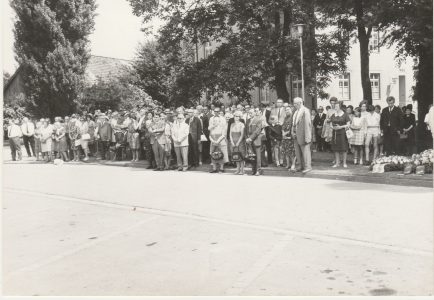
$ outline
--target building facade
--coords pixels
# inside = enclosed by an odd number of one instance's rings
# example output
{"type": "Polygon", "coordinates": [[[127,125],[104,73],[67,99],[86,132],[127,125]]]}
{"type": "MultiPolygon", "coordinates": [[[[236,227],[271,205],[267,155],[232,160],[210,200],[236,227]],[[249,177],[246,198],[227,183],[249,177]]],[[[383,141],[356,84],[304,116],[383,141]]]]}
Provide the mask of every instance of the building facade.
{"type": "MultiPolygon", "coordinates": [[[[409,57],[399,64],[395,57],[395,47],[379,47],[379,42],[382,34],[374,29],[370,43],[370,76],[371,80],[373,104],[385,107],[387,96],[394,96],[398,105],[402,106],[411,103],[417,105],[412,99],[412,89],[415,84],[413,67],[414,63],[413,58],[409,57]]],[[[347,105],[357,106],[363,99],[363,92],[361,82],[360,53],[360,46],[355,38],[351,43],[350,53],[347,59],[347,68],[346,73],[332,76],[328,86],[324,90],[328,97],[323,99],[317,98],[317,106],[328,106],[330,97],[334,96],[343,101],[347,105]]],[[[274,103],[277,99],[277,95],[275,91],[268,87],[253,89],[250,93],[252,97],[252,103],[257,104],[261,103],[270,104],[274,103]]],[[[302,85],[300,77],[296,75],[289,75],[287,79],[287,87],[291,99],[302,96],[302,85]]],[[[213,53],[220,43],[208,42],[204,44],[195,46],[195,59],[199,61],[206,58],[213,53]]],[[[235,103],[236,99],[229,97],[225,95],[221,100],[226,104],[230,104],[235,103]]],[[[306,106],[312,107],[312,96],[306,95],[306,106]]],[[[206,95],[203,95],[201,102],[206,103],[206,95]]]]}

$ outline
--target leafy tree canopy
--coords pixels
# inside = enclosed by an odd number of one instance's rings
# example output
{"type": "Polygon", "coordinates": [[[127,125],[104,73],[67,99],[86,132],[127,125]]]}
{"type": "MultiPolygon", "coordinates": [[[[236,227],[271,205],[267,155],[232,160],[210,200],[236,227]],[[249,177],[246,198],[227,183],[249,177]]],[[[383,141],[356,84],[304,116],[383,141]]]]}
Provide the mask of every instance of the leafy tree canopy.
{"type": "Polygon", "coordinates": [[[86,64],[89,58],[88,37],[93,30],[96,5],[94,0],[14,0],[10,2],[17,15],[14,31],[15,37],[15,50],[16,58],[23,69],[23,79],[25,86],[25,92],[30,100],[28,104],[30,109],[37,115],[46,116],[64,115],[69,114],[75,109],[77,98],[83,87],[86,64]]]}

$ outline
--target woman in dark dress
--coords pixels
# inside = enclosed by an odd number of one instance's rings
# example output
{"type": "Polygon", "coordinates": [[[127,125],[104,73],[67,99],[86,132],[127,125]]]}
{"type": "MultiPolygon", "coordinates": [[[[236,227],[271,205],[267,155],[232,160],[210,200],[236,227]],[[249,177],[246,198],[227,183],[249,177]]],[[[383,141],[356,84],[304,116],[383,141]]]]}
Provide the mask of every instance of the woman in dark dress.
{"type": "Polygon", "coordinates": [[[347,161],[347,152],[349,147],[348,140],[346,134],[346,130],[349,128],[351,120],[346,112],[342,110],[343,101],[339,101],[336,107],[336,112],[332,115],[330,120],[333,131],[331,146],[332,150],[335,154],[335,163],[333,166],[334,169],[340,165],[340,154],[342,154],[343,167],[347,169],[346,159],[347,161]]]}
{"type": "Polygon", "coordinates": [[[405,113],[402,120],[402,128],[403,132],[407,137],[403,139],[405,147],[406,155],[411,155],[416,153],[415,144],[415,129],[416,125],[415,116],[416,115],[412,114],[412,110],[409,106],[409,104],[406,108],[405,113]]]}

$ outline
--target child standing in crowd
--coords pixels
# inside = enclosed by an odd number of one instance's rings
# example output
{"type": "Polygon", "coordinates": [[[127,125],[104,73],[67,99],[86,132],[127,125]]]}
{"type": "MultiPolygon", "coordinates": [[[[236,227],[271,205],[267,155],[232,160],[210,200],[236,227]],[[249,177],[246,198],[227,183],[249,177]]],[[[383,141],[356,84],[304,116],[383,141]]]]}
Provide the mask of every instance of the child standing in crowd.
{"type": "Polygon", "coordinates": [[[278,121],[276,116],[272,115],[270,118],[269,135],[271,140],[271,144],[273,151],[273,157],[276,167],[280,167],[280,157],[279,157],[282,138],[282,126],[277,123],[277,121],[278,121]]]}
{"type": "Polygon", "coordinates": [[[354,108],[354,114],[352,119],[351,122],[350,128],[353,132],[353,136],[349,139],[349,143],[352,147],[352,148],[354,155],[354,164],[355,166],[358,162],[359,157],[360,159],[360,165],[363,165],[363,155],[364,133],[363,129],[364,125],[364,120],[361,116],[361,112],[359,107],[354,108]]]}
{"type": "MultiPolygon", "coordinates": [[[[379,131],[380,131],[378,138],[378,154],[379,156],[383,156],[383,131],[382,133],[380,129],[379,131]]],[[[374,110],[375,110],[375,114],[376,112],[381,119],[381,106],[379,105],[375,105],[374,110]]]]}

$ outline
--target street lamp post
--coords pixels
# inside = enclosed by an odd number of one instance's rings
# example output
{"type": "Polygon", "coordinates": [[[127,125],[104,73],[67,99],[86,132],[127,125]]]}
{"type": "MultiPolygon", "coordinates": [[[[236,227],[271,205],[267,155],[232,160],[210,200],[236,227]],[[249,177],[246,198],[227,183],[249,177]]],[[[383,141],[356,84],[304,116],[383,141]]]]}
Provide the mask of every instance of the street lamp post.
{"type": "Polygon", "coordinates": [[[302,98],[304,102],[305,100],[305,94],[304,75],[304,67],[303,50],[303,46],[302,44],[303,40],[302,38],[305,24],[296,24],[292,26],[297,30],[297,31],[299,38],[300,47],[301,63],[301,72],[302,90],[302,98]]]}

